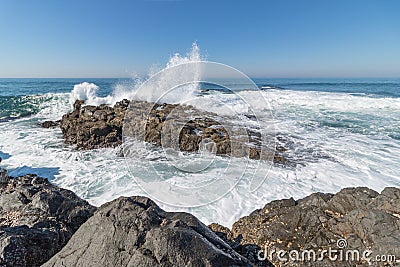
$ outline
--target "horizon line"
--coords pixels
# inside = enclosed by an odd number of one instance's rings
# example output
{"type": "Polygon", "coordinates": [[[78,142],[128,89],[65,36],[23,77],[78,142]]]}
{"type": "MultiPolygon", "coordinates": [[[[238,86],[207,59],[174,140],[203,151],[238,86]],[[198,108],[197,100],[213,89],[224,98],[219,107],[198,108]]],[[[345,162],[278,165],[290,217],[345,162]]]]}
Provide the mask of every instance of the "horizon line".
{"type": "MultiPolygon", "coordinates": [[[[249,78],[254,79],[400,79],[400,76],[373,76],[375,77],[369,76],[273,76],[269,77],[265,76],[258,76],[256,77],[248,76],[249,78]]],[[[0,77],[0,79],[135,79],[137,78],[129,77],[0,77]]],[[[225,78],[227,77],[222,77],[225,78]]]]}

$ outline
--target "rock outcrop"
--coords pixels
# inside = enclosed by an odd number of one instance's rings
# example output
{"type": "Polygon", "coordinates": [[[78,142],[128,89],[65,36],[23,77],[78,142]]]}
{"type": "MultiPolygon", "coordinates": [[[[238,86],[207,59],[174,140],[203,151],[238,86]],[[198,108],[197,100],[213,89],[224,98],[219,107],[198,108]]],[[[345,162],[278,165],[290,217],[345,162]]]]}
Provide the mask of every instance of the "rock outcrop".
{"type": "MultiPolygon", "coordinates": [[[[381,194],[364,187],[358,188],[346,188],[334,195],[330,194],[316,193],[297,201],[290,199],[279,200],[270,202],[261,209],[255,211],[248,216],[242,218],[234,224],[231,231],[224,230],[226,235],[232,242],[243,246],[247,244],[256,245],[267,253],[266,257],[276,266],[357,266],[368,266],[367,260],[353,260],[350,254],[347,258],[343,255],[342,260],[329,260],[326,254],[321,261],[309,260],[307,255],[304,262],[290,260],[288,252],[294,250],[300,253],[299,259],[301,259],[301,253],[310,249],[317,253],[317,259],[321,254],[321,250],[335,249],[344,251],[357,250],[361,256],[364,251],[371,250],[372,254],[368,257],[373,265],[383,266],[383,263],[374,262],[376,255],[394,256],[400,261],[400,189],[394,188],[385,188],[381,194]],[[285,251],[284,261],[277,258],[277,254],[281,250],[285,251]]],[[[388,265],[396,263],[389,260],[388,265]]]]}
{"type": "Polygon", "coordinates": [[[82,106],[84,102],[80,100],[77,100],[74,105],[74,110],[70,113],[64,115],[61,120],[60,125],[64,137],[65,143],[75,145],[80,149],[93,149],[107,147],[114,147],[120,145],[122,142],[122,129],[124,116],[130,101],[124,100],[111,107],[107,105],[93,106],[82,106]]]}
{"type": "Polygon", "coordinates": [[[42,126],[40,127],[47,128],[55,128],[59,126],[60,126],[60,120],[56,121],[45,121],[40,124],[42,126]]]}
{"type": "Polygon", "coordinates": [[[260,137],[260,133],[231,124],[229,118],[221,118],[216,114],[200,111],[191,106],[174,104],[161,104],[139,101],[132,103],[133,108],[128,108],[130,102],[126,100],[119,101],[112,107],[106,105],[94,106],[83,106],[83,101],[77,100],[73,111],[63,116],[60,124],[66,144],[76,145],[80,149],[92,149],[104,147],[114,147],[122,144],[122,131],[128,137],[133,137],[150,143],[154,145],[172,148],[180,151],[195,152],[204,149],[214,152],[218,155],[228,155],[236,157],[248,157],[252,159],[259,159],[272,160],[278,163],[286,163],[285,158],[280,153],[282,149],[271,149],[263,146],[260,137]]]}
{"type": "Polygon", "coordinates": [[[26,175],[21,177],[13,178],[3,174],[0,184],[0,266],[5,266],[32,267],[39,266],[48,260],[62,248],[68,241],[74,233],[94,212],[95,208],[83,200],[78,197],[71,191],[59,188],[49,183],[47,179],[40,178],[35,175],[26,175]]]}
{"type": "Polygon", "coordinates": [[[188,213],[172,212],[165,212],[149,199],[144,197],[121,197],[111,202],[105,204],[78,230],[65,247],[43,266],[46,267],[55,266],[97,266],[139,266],[143,267],[168,266],[191,266],[195,267],[208,266],[253,266],[248,260],[237,253],[227,244],[196,218],[188,213]]]}

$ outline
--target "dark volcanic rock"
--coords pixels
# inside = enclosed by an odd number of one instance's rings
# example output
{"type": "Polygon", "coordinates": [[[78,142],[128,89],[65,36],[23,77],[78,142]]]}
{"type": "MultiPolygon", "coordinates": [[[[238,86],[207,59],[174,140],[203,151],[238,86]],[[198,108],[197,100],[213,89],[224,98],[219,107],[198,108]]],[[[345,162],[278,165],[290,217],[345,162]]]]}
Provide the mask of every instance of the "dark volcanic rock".
{"type": "Polygon", "coordinates": [[[41,127],[46,128],[54,128],[59,126],[60,124],[60,120],[56,121],[45,121],[41,123],[41,127]]]}
{"type": "MultiPolygon", "coordinates": [[[[271,262],[277,266],[369,266],[361,257],[364,251],[372,251],[368,258],[373,261],[376,255],[394,256],[398,261],[400,257],[400,188],[385,188],[380,194],[365,187],[353,188],[346,188],[335,194],[315,193],[297,201],[292,198],[273,201],[236,222],[231,230],[218,224],[213,224],[208,227],[203,224],[195,217],[187,213],[177,212],[165,212],[149,199],[144,197],[122,197],[103,205],[97,210],[71,192],[52,185],[45,179],[32,175],[28,175],[16,178],[9,177],[4,170],[0,168],[0,266],[76,266],[240,266],[272,266],[271,262]],[[309,259],[294,261],[289,259],[290,250],[301,254],[305,251],[314,250],[317,260],[321,255],[321,251],[331,249],[342,251],[344,256],[347,251],[359,251],[359,260],[348,259],[331,260],[325,255],[322,260],[313,261],[309,259]],[[279,251],[284,251],[283,257],[288,261],[283,261],[276,256],[279,251]],[[345,247],[338,247],[337,240],[345,239],[345,247]],[[259,258],[261,251],[265,251],[267,256],[265,260],[259,258]]],[[[386,266],[382,263],[371,262],[372,266],[386,266]]],[[[395,261],[385,262],[389,266],[396,266],[395,261]]]]}
{"type": "Polygon", "coordinates": [[[113,266],[147,266],[151,267],[158,266],[193,266],[197,267],[206,266],[252,266],[249,261],[234,251],[229,245],[224,242],[207,227],[192,215],[184,213],[165,212],[149,199],[144,197],[122,197],[109,203],[105,204],[78,230],[65,247],[43,266],[113,266]]]}
{"type": "Polygon", "coordinates": [[[220,237],[224,241],[232,247],[235,251],[249,260],[254,266],[263,267],[269,267],[274,266],[267,260],[261,260],[257,258],[258,252],[262,249],[258,245],[252,244],[241,244],[241,236],[235,238],[229,228],[223,226],[215,223],[207,226],[220,237]]]}
{"type": "MultiPolygon", "coordinates": [[[[375,255],[394,255],[400,260],[400,189],[394,188],[385,188],[381,194],[364,187],[359,188],[345,188],[335,195],[329,194],[315,193],[305,198],[299,200],[289,199],[273,201],[248,216],[242,218],[234,224],[228,238],[236,242],[239,238],[241,245],[254,244],[270,252],[283,250],[288,253],[292,250],[302,251],[312,249],[317,252],[323,249],[338,249],[337,240],[344,238],[347,242],[346,250],[357,250],[361,254],[366,250],[372,250],[371,260],[375,259],[375,255]]],[[[356,266],[369,266],[365,261],[356,262],[352,261],[330,261],[325,257],[323,261],[305,262],[282,261],[278,260],[275,252],[269,260],[278,266],[356,266]]]]}
{"type": "Polygon", "coordinates": [[[95,208],[68,190],[62,189],[50,184],[47,180],[33,175],[27,175],[22,177],[2,179],[2,183],[0,183],[0,266],[39,266],[48,260],[66,244],[73,234],[93,213],[95,208]]]}
{"type": "Polygon", "coordinates": [[[112,107],[106,105],[94,106],[83,106],[83,101],[77,100],[74,105],[74,111],[63,116],[61,123],[61,127],[66,144],[75,144],[79,149],[92,149],[104,147],[114,147],[122,144],[122,135],[123,129],[126,136],[145,141],[157,146],[172,148],[180,151],[193,152],[205,149],[218,155],[228,155],[238,157],[248,157],[252,159],[258,159],[273,160],[278,163],[286,163],[285,158],[278,154],[280,150],[271,149],[261,146],[260,135],[245,128],[230,124],[229,119],[222,117],[224,121],[220,123],[221,118],[214,114],[209,112],[200,111],[191,106],[172,104],[161,104],[139,101],[134,101],[128,110],[129,100],[123,100],[117,103],[112,107]]]}
{"type": "Polygon", "coordinates": [[[75,103],[73,112],[63,115],[60,125],[66,144],[74,144],[81,149],[92,149],[106,147],[114,147],[120,145],[122,141],[122,128],[123,120],[127,106],[123,106],[123,101],[112,107],[106,105],[94,106],[82,106],[84,102],[78,99],[75,103]]]}

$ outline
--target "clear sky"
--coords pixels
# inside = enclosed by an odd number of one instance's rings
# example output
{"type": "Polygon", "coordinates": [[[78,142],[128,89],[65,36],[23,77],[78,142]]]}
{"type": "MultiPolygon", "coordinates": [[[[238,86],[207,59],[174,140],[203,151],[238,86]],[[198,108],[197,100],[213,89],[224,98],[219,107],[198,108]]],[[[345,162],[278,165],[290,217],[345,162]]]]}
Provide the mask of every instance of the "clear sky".
{"type": "Polygon", "coordinates": [[[0,0],[0,77],[129,77],[134,73],[144,74],[155,64],[163,65],[174,52],[185,53],[189,50],[193,41],[197,42],[207,59],[230,65],[253,77],[400,77],[400,1],[394,0],[316,0],[236,1],[232,0],[222,1],[189,0],[177,1],[91,1],[87,0],[49,1],[28,1],[0,0]]]}

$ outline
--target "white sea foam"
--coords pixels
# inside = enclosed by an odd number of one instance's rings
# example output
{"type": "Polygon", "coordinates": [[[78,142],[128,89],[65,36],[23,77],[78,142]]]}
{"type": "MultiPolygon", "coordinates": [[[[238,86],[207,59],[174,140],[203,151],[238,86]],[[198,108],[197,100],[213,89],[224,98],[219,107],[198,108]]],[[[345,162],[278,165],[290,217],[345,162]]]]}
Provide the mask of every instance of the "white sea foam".
{"type": "MultiPolygon", "coordinates": [[[[294,167],[273,166],[264,184],[255,193],[249,193],[248,185],[251,178],[249,174],[243,176],[238,185],[227,195],[218,201],[207,206],[195,208],[178,208],[160,204],[164,209],[187,211],[191,212],[200,218],[205,223],[216,222],[229,226],[236,220],[271,200],[290,197],[299,198],[316,191],[335,192],[346,186],[367,186],[380,191],[386,186],[400,186],[399,174],[400,170],[400,142],[390,138],[384,134],[371,135],[349,131],[345,128],[315,126],[317,120],[323,121],[325,116],[343,113],[341,105],[321,100],[321,93],[274,90],[265,93],[266,97],[271,100],[276,119],[277,132],[288,140],[289,155],[303,163],[294,167]]],[[[65,110],[70,108],[68,104],[68,94],[54,95],[51,101],[44,106],[41,112],[32,117],[0,124],[0,151],[11,154],[10,158],[4,160],[2,164],[11,170],[11,175],[20,175],[26,173],[35,173],[51,179],[54,183],[72,190],[93,204],[100,205],[119,196],[146,195],[135,183],[135,173],[129,173],[123,158],[117,158],[115,149],[103,149],[91,151],[77,151],[63,144],[60,129],[40,129],[36,122],[61,116],[65,110]]],[[[187,183],[188,187],[202,179],[207,180],[222,176],[226,179],[235,179],[235,170],[239,173],[247,166],[236,162],[229,173],[221,174],[221,167],[227,158],[218,158],[217,163],[204,174],[194,174],[172,171],[163,158],[161,152],[155,149],[139,151],[136,163],[138,175],[144,172],[151,166],[149,162],[156,163],[160,171],[169,172],[167,176],[171,183],[187,183]]],[[[346,107],[346,112],[360,111],[357,106],[375,105],[367,109],[367,113],[378,113],[390,120],[390,114],[398,114],[397,100],[381,98],[372,99],[366,96],[357,96],[357,104],[346,107]]],[[[346,94],[334,93],[324,93],[322,98],[353,102],[355,98],[346,94]]],[[[397,119],[392,116],[392,123],[396,123],[397,119]]],[[[235,103],[231,98],[226,103],[235,103]]],[[[251,96],[252,92],[242,92],[251,96]]]]}
{"type": "Polygon", "coordinates": [[[78,100],[83,100],[89,105],[97,105],[107,103],[108,98],[101,98],[96,95],[99,89],[97,85],[93,83],[84,82],[79,84],[74,85],[74,87],[71,93],[70,99],[70,103],[71,107],[72,107],[75,101],[78,100]]]}
{"type": "MultiPolygon", "coordinates": [[[[190,212],[197,216],[205,223],[215,222],[229,226],[240,217],[248,214],[271,200],[291,197],[300,198],[317,191],[337,193],[342,187],[357,186],[367,186],[379,191],[388,186],[400,187],[400,141],[391,137],[392,132],[396,133],[400,127],[400,98],[380,98],[342,93],[311,92],[271,89],[262,93],[272,106],[266,107],[255,91],[243,91],[239,93],[252,101],[253,107],[262,112],[273,112],[278,135],[282,138],[283,145],[287,147],[286,157],[299,164],[284,167],[276,165],[272,167],[264,183],[257,191],[250,193],[248,186],[252,178],[250,172],[246,172],[235,188],[221,199],[206,206],[194,208],[178,208],[159,203],[166,210],[178,210],[190,212]]],[[[114,92],[107,97],[103,98],[97,96],[97,85],[86,83],[75,86],[72,94],[53,94],[50,101],[42,104],[42,110],[34,116],[0,124],[0,155],[10,154],[9,158],[3,160],[2,165],[8,168],[13,176],[28,173],[34,173],[50,178],[53,183],[72,190],[96,206],[121,196],[146,195],[135,182],[135,178],[154,166],[173,184],[186,185],[188,188],[203,181],[211,181],[217,177],[232,181],[237,180],[237,174],[249,167],[246,162],[234,161],[228,174],[222,172],[228,159],[221,157],[204,173],[194,174],[174,170],[165,159],[161,150],[154,148],[143,149],[139,144],[134,172],[129,172],[124,159],[116,156],[118,149],[102,149],[90,151],[77,151],[72,147],[64,145],[60,130],[39,128],[38,122],[49,119],[58,119],[67,111],[71,109],[70,105],[74,99],[86,99],[89,104],[114,103],[121,98],[130,98],[138,83],[116,85],[114,92]]],[[[225,104],[240,113],[248,112],[247,108],[237,96],[215,92],[197,98],[198,105],[222,115],[226,107],[221,107],[221,103],[225,104]]],[[[189,60],[197,60],[196,53],[183,57],[173,56],[169,62],[173,64],[189,60]]],[[[193,198],[207,198],[207,195],[198,196],[189,190],[188,195],[193,198]]],[[[266,127],[270,122],[261,116],[260,123],[266,127]]],[[[249,161],[250,168],[257,166],[258,161],[249,161]]],[[[174,97],[176,102],[181,102],[183,98],[174,97]]],[[[149,181],[155,178],[148,176],[149,181]]]]}
{"type": "Polygon", "coordinates": [[[391,111],[396,110],[400,110],[400,98],[379,97],[373,97],[349,94],[350,93],[317,92],[313,91],[302,91],[302,92],[290,90],[282,90],[272,89],[264,92],[269,98],[272,103],[276,103],[280,105],[294,105],[307,108],[315,111],[324,110],[322,109],[344,112],[358,112],[374,114],[374,113],[387,110],[391,111]]]}

